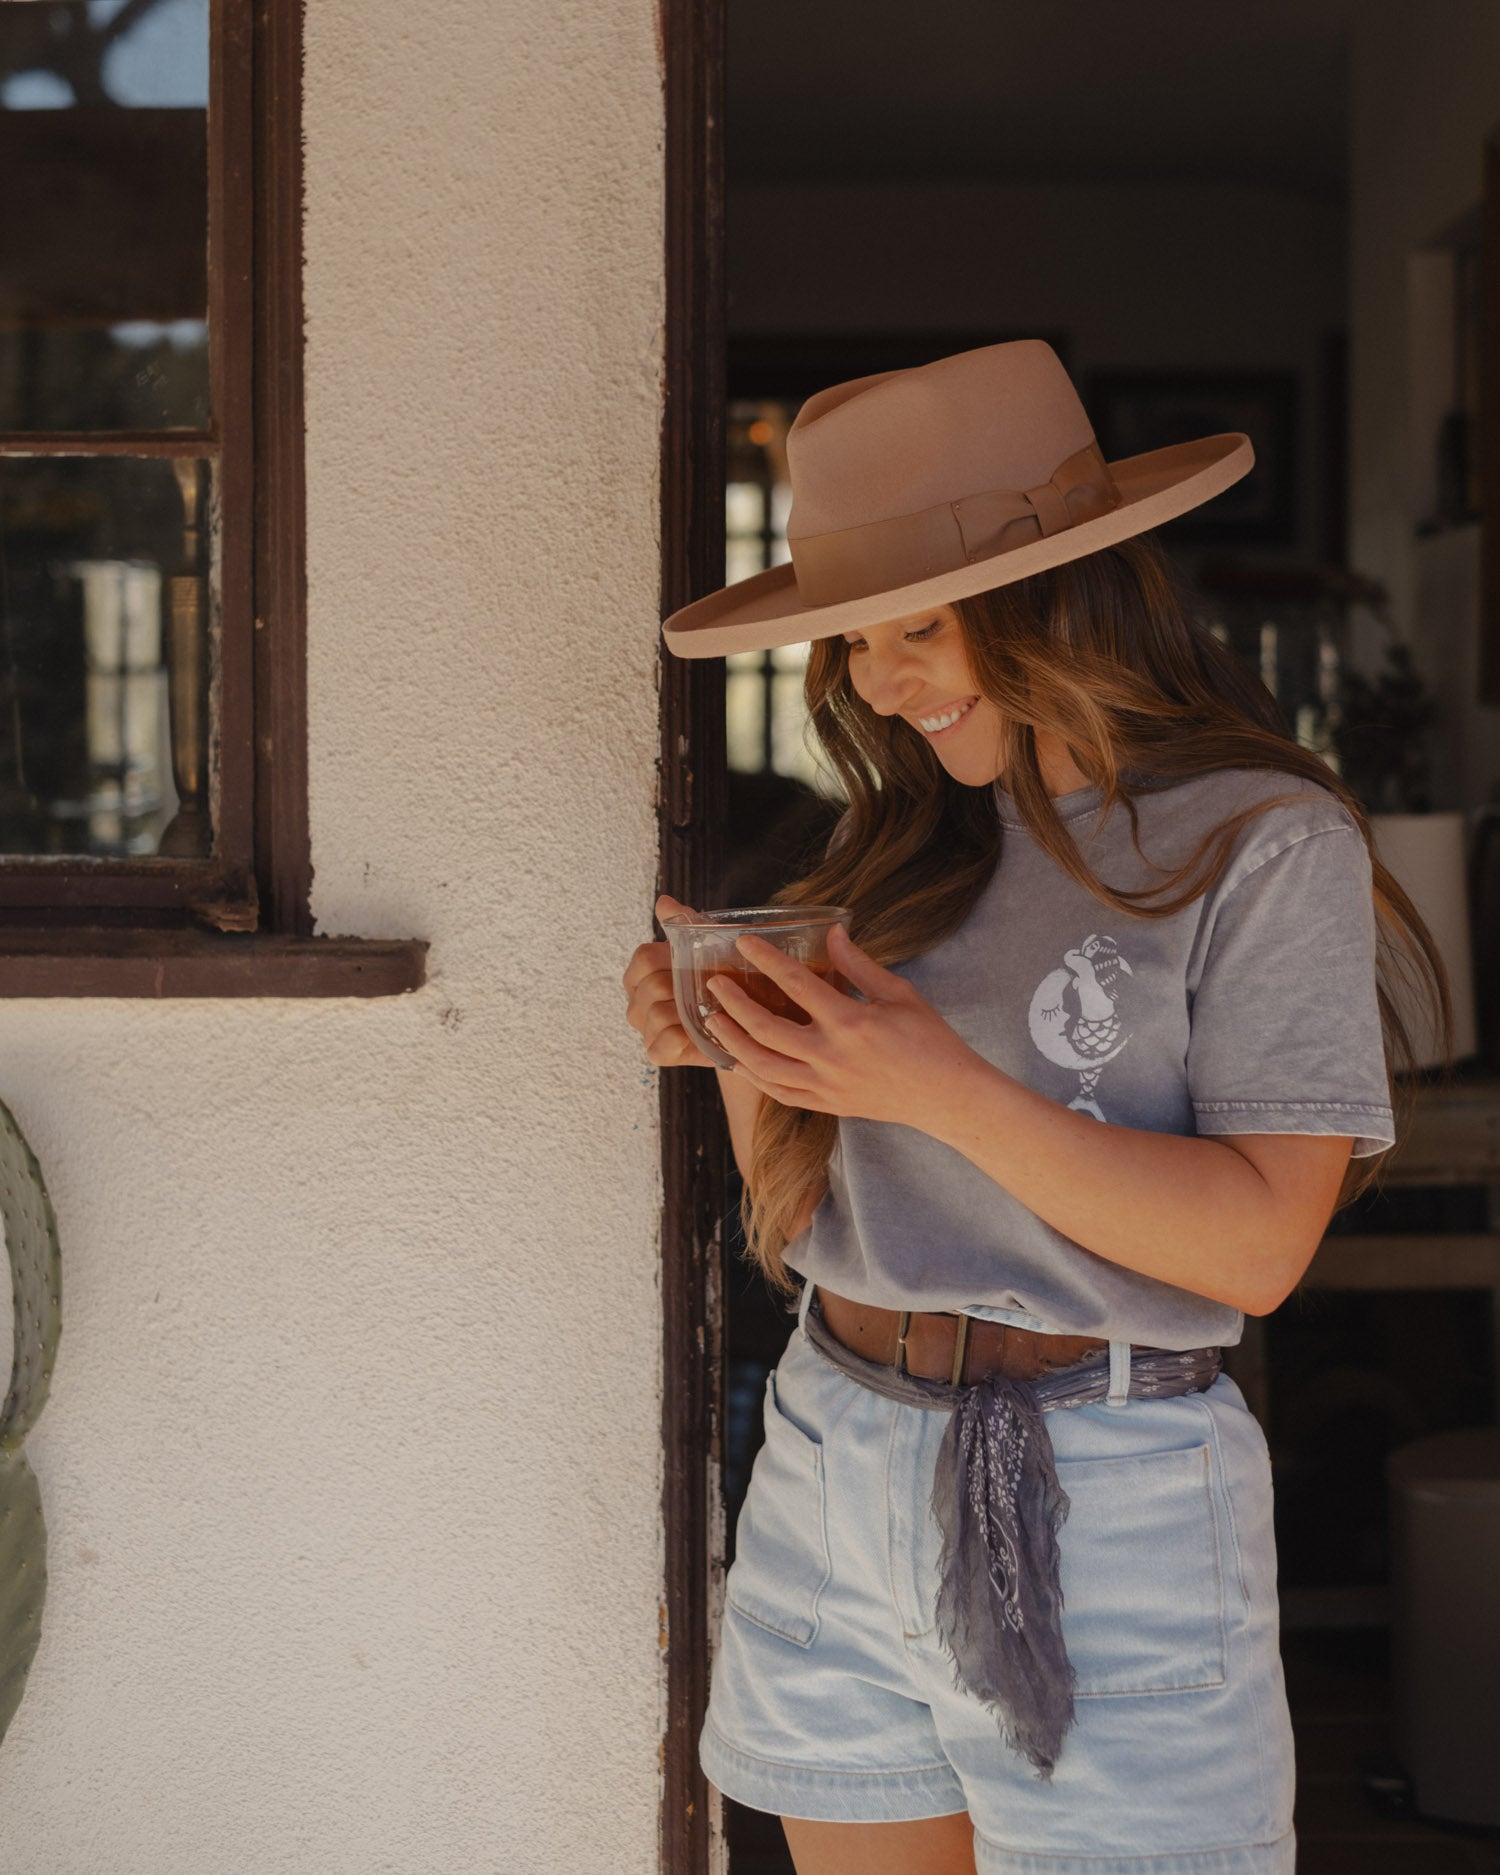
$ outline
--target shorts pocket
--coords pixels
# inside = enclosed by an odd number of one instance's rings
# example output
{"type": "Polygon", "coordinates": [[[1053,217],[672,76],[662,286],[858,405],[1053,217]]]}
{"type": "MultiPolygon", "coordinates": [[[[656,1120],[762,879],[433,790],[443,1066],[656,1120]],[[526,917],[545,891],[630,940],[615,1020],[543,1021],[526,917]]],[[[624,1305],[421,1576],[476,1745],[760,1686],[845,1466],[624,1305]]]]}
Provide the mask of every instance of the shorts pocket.
{"type": "Polygon", "coordinates": [[[1135,1456],[1059,1461],[1058,1474],[1071,1506],[1059,1533],[1063,1634],[1077,1677],[1076,1694],[1083,1697],[1174,1692],[1222,1685],[1227,1677],[1223,1573],[1211,1473],[1211,1447],[1206,1444],[1135,1456]]]}
{"type": "Polygon", "coordinates": [[[810,1646],[818,1630],[818,1601],[831,1573],[826,1524],[826,1507],[822,1444],[781,1409],[775,1370],[767,1378],[764,1410],[765,1438],[755,1459],[747,1495],[736,1526],[735,1558],[725,1582],[726,1601],[742,1615],[799,1646],[810,1646]]]}

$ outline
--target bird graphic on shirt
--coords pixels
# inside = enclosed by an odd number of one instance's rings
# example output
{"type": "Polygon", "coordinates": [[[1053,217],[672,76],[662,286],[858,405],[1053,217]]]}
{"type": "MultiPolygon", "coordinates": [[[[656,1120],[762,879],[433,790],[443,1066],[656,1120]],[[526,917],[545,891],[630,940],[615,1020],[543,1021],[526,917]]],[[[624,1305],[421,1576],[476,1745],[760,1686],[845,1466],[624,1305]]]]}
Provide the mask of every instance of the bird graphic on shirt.
{"type": "Polygon", "coordinates": [[[1122,1018],[1118,1004],[1125,979],[1134,973],[1111,936],[1092,933],[1081,945],[1064,953],[1064,967],[1047,974],[1032,998],[1028,1019],[1032,1040],[1045,1059],[1080,1074],[1080,1087],[1069,1108],[1106,1120],[1093,1095],[1103,1067],[1123,1050],[1132,1033],[1122,1018]]]}

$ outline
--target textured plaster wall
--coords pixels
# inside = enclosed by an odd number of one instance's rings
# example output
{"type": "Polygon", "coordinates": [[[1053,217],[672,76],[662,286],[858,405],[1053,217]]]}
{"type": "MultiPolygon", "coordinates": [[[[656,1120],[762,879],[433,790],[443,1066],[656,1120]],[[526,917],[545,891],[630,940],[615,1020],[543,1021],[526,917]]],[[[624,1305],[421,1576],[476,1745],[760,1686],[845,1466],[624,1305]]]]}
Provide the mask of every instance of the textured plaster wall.
{"type": "Polygon", "coordinates": [[[1422,670],[1446,701],[1435,772],[1438,807],[1459,808],[1500,796],[1500,712],[1477,704],[1478,534],[1472,527],[1422,541],[1415,537],[1431,475],[1431,438],[1413,433],[1413,275],[1423,253],[1481,201],[1483,141],[1500,128],[1500,11],[1491,0],[1445,0],[1442,6],[1418,5],[1415,0],[1377,0],[1355,12],[1351,124],[1351,553],[1354,564],[1387,582],[1398,623],[1416,644],[1422,670]]]}
{"type": "Polygon", "coordinates": [[[1,1090],[28,1129],[53,1188],[64,1242],[65,1326],[51,1402],[29,1445],[52,1530],[50,1600],[30,1688],[0,1752],[0,1870],[6,1875],[467,1875],[656,1867],[659,1714],[659,1363],[655,1093],[622,1013],[619,971],[648,924],[654,874],[656,471],[661,301],[660,96],[650,1],[318,0],[309,8],[306,101],[312,819],[320,930],[430,937],[430,985],[415,997],[373,1002],[0,1004],[1,1090]]]}

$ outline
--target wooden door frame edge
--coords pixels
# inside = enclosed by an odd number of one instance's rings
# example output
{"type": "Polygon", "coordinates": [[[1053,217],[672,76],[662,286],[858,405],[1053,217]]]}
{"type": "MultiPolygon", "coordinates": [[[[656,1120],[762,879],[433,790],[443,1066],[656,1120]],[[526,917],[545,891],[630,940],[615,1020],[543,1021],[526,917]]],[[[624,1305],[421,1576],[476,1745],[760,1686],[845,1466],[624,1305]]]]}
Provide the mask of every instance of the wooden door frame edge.
{"type": "MultiPolygon", "coordinates": [[[[698,1765],[697,1742],[707,1701],[711,1631],[722,1582],[722,1238],[726,1137],[715,1077],[705,1069],[665,1071],[658,1076],[664,1196],[661,1245],[664,1577],[661,1634],[666,1679],[659,1859],[664,1875],[706,1875],[723,1854],[717,1802],[698,1765]]],[[[658,0],[657,25],[664,95],[665,318],[660,471],[662,616],[722,583],[726,327],[723,129],[725,0],[658,0]]],[[[659,888],[690,904],[706,905],[720,875],[725,815],[724,666],[721,659],[684,660],[659,652],[660,748],[658,768],[659,888]]]]}

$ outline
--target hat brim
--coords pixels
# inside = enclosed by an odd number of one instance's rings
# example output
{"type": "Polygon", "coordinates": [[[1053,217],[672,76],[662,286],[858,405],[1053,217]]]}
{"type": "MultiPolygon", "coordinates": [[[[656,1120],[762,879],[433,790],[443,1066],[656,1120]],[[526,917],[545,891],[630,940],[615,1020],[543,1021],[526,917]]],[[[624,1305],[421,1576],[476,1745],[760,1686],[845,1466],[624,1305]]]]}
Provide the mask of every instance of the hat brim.
{"type": "Polygon", "coordinates": [[[1174,518],[1218,494],[1245,475],[1254,464],[1254,452],[1248,435],[1228,433],[1139,454],[1108,465],[1122,501],[1106,515],[901,588],[829,605],[808,606],[799,601],[794,567],[784,563],[725,587],[672,613],[662,626],[666,645],[677,657],[700,658],[776,648],[880,623],[1016,581],[1113,544],[1174,518]]]}

